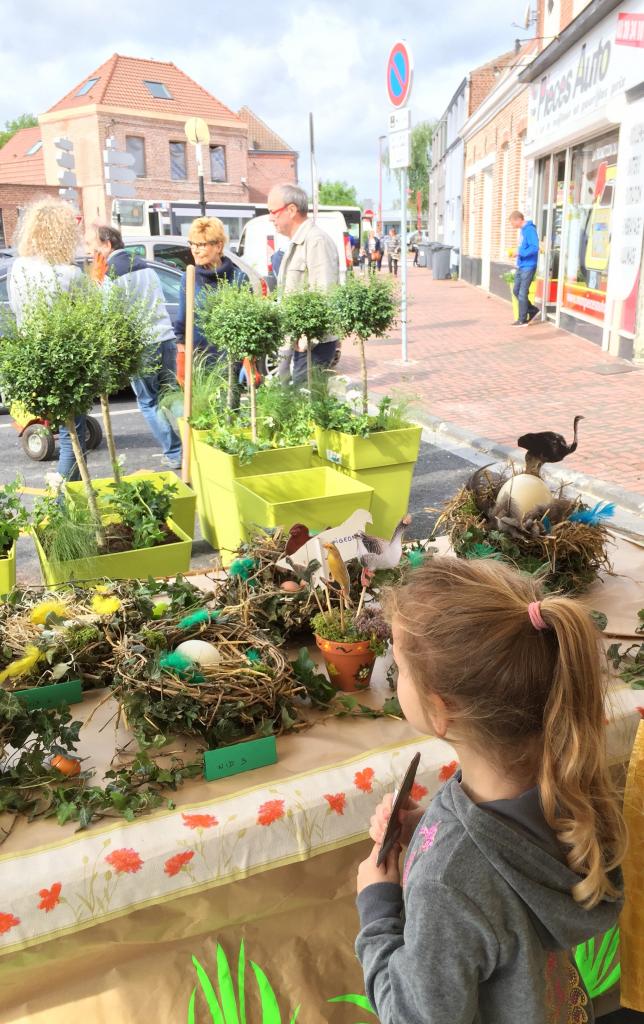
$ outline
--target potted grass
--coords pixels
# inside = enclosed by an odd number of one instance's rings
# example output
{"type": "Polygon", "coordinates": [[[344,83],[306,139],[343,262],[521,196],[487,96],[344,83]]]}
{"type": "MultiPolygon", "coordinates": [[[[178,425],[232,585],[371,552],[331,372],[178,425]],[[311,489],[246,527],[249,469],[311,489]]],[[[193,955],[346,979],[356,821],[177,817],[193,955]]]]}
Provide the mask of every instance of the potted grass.
{"type": "MultiPolygon", "coordinates": [[[[76,428],[76,418],[89,412],[96,397],[107,392],[112,378],[106,357],[106,338],[110,332],[110,318],[116,314],[116,304],[107,307],[98,285],[86,280],[69,292],[35,289],[25,309],[20,326],[14,323],[5,333],[4,343],[0,352],[0,375],[4,392],[53,424],[65,424],[68,429],[85,493],[85,509],[72,511],[73,500],[64,494],[52,498],[45,514],[34,522],[32,532],[45,579],[51,585],[74,580],[86,580],[106,576],[116,579],[169,575],[189,569],[191,540],[170,520],[162,524],[165,544],[153,539],[150,550],[137,549],[134,542],[135,530],[131,524],[122,522],[114,510],[100,509],[76,428]],[[49,558],[52,543],[59,543],[56,504],[68,518],[82,518],[84,553],[82,558],[63,558],[54,565],[49,558]]],[[[127,309],[119,307],[118,316],[127,316],[127,309]]]]}
{"type": "Polygon", "coordinates": [[[310,620],[316,643],[322,654],[331,683],[337,689],[349,692],[365,689],[369,686],[376,657],[385,654],[390,638],[390,631],[379,610],[359,607],[355,612],[347,607],[341,594],[339,607],[332,607],[330,603],[327,610],[319,612],[310,620]]]}
{"type": "Polygon", "coordinates": [[[28,526],[28,517],[20,496],[20,481],[17,479],[10,483],[0,486],[0,596],[4,596],[12,590],[16,582],[16,565],[15,554],[16,542],[21,531],[28,526]]]}

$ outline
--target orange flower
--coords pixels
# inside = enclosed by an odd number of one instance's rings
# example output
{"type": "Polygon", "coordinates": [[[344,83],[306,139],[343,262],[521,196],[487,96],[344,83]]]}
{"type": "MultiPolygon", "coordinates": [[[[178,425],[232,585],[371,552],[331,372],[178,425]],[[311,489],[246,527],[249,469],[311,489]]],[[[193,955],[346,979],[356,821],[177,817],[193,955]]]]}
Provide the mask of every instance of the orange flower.
{"type": "Polygon", "coordinates": [[[640,717],[644,718],[644,707],[642,706],[637,706],[636,709],[640,715],[640,717]]]}
{"type": "Polygon", "coordinates": [[[267,826],[284,817],[285,812],[284,807],[284,800],[269,800],[261,805],[258,810],[257,823],[264,826],[267,826]]]}
{"type": "Polygon", "coordinates": [[[12,928],[20,924],[20,919],[9,913],[4,913],[0,912],[0,935],[6,933],[12,928]]]}
{"type": "Polygon", "coordinates": [[[442,766],[439,771],[438,775],[439,781],[446,781],[453,776],[459,766],[458,761],[454,760],[442,766]]]}
{"type": "Polygon", "coordinates": [[[205,814],[189,814],[183,813],[182,815],[183,821],[185,826],[192,829],[213,827],[219,824],[217,819],[213,815],[205,814]]]}
{"type": "Polygon", "coordinates": [[[366,793],[372,793],[372,781],[375,774],[373,769],[368,767],[361,771],[356,772],[354,778],[354,785],[360,790],[366,793]]]}
{"type": "Polygon", "coordinates": [[[60,894],[62,887],[61,882],[57,882],[52,885],[50,889],[45,888],[40,890],[39,893],[41,900],[37,908],[46,911],[44,912],[49,912],[54,909],[56,905],[60,902],[60,894]]]}
{"type": "Polygon", "coordinates": [[[114,868],[117,873],[137,873],[144,864],[138,853],[132,849],[128,848],[122,848],[113,851],[104,858],[114,868]]]}
{"type": "Polygon", "coordinates": [[[346,797],[344,792],[334,794],[324,794],[324,799],[328,802],[330,809],[337,813],[339,815],[343,815],[346,802],[346,797]]]}
{"type": "Polygon", "coordinates": [[[414,801],[419,801],[423,799],[428,793],[428,789],[422,785],[418,783],[414,783],[411,790],[411,796],[414,801]]]}
{"type": "Polygon", "coordinates": [[[164,872],[170,877],[177,875],[182,869],[184,865],[188,863],[194,856],[194,851],[187,851],[185,852],[179,853],[169,858],[165,863],[164,868],[164,872]]]}

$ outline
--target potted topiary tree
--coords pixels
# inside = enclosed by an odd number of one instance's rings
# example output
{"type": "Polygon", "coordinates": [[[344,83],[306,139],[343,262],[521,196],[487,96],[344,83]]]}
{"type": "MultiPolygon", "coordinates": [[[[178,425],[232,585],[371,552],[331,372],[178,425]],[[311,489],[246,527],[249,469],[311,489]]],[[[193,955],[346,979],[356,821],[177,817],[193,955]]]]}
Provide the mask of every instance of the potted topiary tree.
{"type": "Polygon", "coordinates": [[[20,495],[21,480],[17,479],[10,483],[0,486],[0,596],[4,596],[12,590],[16,581],[16,569],[15,552],[16,542],[21,531],[28,526],[28,516],[20,495]]]}
{"type": "Polygon", "coordinates": [[[305,337],[307,344],[307,386],[310,394],[313,385],[312,372],[312,342],[321,340],[334,330],[334,317],[329,294],[307,288],[284,296],[280,306],[285,334],[296,340],[305,337]]]}

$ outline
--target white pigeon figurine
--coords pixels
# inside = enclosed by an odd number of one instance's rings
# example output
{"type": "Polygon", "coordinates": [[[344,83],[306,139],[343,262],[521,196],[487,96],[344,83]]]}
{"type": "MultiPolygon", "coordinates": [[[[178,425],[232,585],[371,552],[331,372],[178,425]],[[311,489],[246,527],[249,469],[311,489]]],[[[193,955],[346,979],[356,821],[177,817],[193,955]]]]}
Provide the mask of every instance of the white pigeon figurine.
{"type": "Polygon", "coordinates": [[[396,527],[391,540],[387,540],[361,532],[356,533],[360,561],[363,566],[372,572],[396,567],[400,562],[402,555],[403,534],[406,526],[410,525],[412,520],[410,515],[405,515],[396,527]]]}

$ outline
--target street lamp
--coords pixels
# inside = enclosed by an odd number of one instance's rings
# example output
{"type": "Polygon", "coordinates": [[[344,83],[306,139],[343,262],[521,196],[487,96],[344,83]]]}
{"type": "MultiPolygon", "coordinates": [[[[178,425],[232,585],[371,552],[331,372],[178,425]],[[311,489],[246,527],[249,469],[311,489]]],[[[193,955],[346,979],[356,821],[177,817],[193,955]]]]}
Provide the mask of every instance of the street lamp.
{"type": "Polygon", "coordinates": [[[382,167],[383,159],[382,144],[386,139],[386,135],[381,135],[378,140],[379,144],[379,190],[378,213],[378,229],[381,236],[383,229],[382,212],[382,167]]]}

